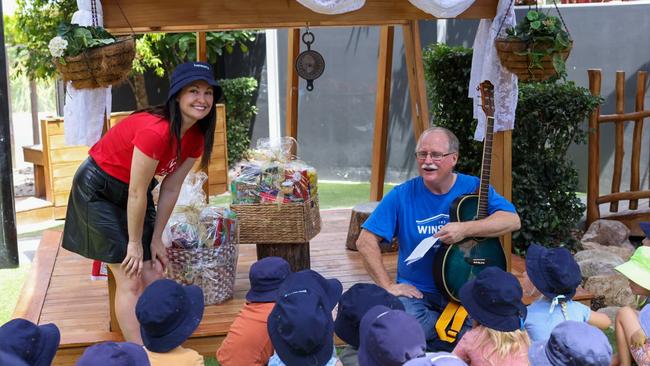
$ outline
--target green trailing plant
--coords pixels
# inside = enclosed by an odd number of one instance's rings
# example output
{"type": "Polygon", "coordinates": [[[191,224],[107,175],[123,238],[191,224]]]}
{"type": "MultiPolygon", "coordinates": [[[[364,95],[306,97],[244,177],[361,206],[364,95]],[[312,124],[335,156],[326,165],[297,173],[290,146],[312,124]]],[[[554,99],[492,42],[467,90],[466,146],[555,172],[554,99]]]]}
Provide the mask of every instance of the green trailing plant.
{"type": "Polygon", "coordinates": [[[530,10],[522,20],[514,27],[506,29],[507,39],[512,40],[518,40],[526,43],[527,47],[524,51],[515,53],[519,55],[528,55],[530,62],[529,69],[536,68],[543,69],[542,60],[547,55],[552,57],[553,66],[558,75],[562,77],[566,77],[566,68],[564,60],[561,53],[570,49],[571,45],[571,40],[567,31],[562,27],[562,23],[558,17],[549,15],[540,11],[530,10]]]}
{"type": "MultiPolygon", "coordinates": [[[[585,208],[575,193],[578,188],[578,173],[567,156],[569,145],[586,143],[586,131],[581,127],[591,111],[600,103],[600,98],[592,96],[587,89],[568,83],[520,83],[519,100],[516,112],[516,125],[512,135],[512,202],[516,207],[522,222],[521,229],[513,234],[513,249],[517,252],[523,252],[532,241],[551,247],[563,245],[572,250],[578,244],[573,234],[585,208]]],[[[435,124],[451,128],[457,135],[461,144],[461,155],[458,170],[465,173],[478,174],[481,161],[482,144],[473,140],[476,122],[472,120],[472,102],[465,103],[470,76],[468,72],[461,72],[471,61],[471,49],[451,48],[445,45],[432,45],[424,53],[425,71],[435,124]],[[463,151],[476,151],[470,155],[463,151]]]]}
{"type": "Polygon", "coordinates": [[[240,78],[228,79],[220,80],[219,83],[223,90],[226,108],[227,136],[228,160],[229,166],[234,166],[232,165],[246,156],[246,152],[250,147],[250,131],[253,120],[257,112],[257,108],[254,103],[254,99],[257,92],[258,83],[253,77],[242,77],[240,78]]]}
{"type": "Polygon", "coordinates": [[[65,57],[72,56],[77,56],[86,50],[111,44],[116,42],[116,38],[104,29],[100,27],[82,26],[75,24],[61,23],[58,28],[58,35],[51,39],[48,46],[53,57],[57,58],[59,62],[65,64],[65,57]]]}
{"type": "Polygon", "coordinates": [[[451,47],[444,44],[436,44],[426,48],[423,53],[423,60],[427,85],[427,94],[431,104],[431,113],[434,125],[448,128],[458,136],[460,144],[460,157],[456,169],[468,174],[476,175],[480,174],[480,168],[482,153],[482,144],[476,142],[473,137],[477,122],[473,117],[472,101],[468,96],[468,87],[471,68],[472,50],[464,47],[451,47]]]}

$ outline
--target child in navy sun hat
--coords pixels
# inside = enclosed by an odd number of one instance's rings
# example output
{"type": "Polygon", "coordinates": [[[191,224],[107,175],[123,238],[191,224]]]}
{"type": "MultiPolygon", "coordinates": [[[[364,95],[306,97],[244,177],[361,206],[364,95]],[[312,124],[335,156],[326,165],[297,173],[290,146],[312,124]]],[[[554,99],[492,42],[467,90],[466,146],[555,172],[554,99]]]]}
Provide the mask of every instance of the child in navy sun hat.
{"type": "Polygon", "coordinates": [[[584,322],[568,321],[564,321],[554,328],[548,340],[533,343],[529,350],[529,358],[532,366],[609,366],[612,358],[612,349],[606,336],[602,331],[584,322]]]}
{"type": "Polygon", "coordinates": [[[20,359],[30,366],[49,366],[52,362],[59,346],[60,338],[60,333],[58,327],[54,324],[37,325],[30,321],[22,318],[18,318],[9,321],[0,327],[0,351],[4,352],[20,359]]]}
{"type": "Polygon", "coordinates": [[[427,353],[425,357],[417,358],[409,361],[404,364],[404,366],[468,366],[465,362],[456,356],[450,353],[446,352],[438,352],[434,353],[427,353]]]}
{"type": "Polygon", "coordinates": [[[75,366],[95,366],[99,365],[106,366],[149,366],[150,363],[146,352],[142,346],[128,342],[103,342],[87,348],[77,362],[75,366]]]}

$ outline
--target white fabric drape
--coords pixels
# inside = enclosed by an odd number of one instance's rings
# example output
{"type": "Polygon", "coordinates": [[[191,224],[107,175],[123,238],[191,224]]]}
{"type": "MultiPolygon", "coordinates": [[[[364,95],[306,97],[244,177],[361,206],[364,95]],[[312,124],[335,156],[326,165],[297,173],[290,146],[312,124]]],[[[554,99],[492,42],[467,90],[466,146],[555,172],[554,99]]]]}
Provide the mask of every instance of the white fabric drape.
{"type": "Polygon", "coordinates": [[[478,29],[474,42],[471,74],[469,88],[469,97],[473,99],[473,115],[478,121],[474,138],[479,141],[483,140],[485,134],[486,118],[481,106],[480,92],[476,89],[482,81],[489,80],[494,86],[495,116],[494,132],[514,129],[515,114],[518,98],[518,92],[517,77],[501,65],[495,46],[495,41],[501,22],[505,18],[501,31],[503,34],[506,28],[514,26],[516,21],[513,6],[510,6],[511,0],[500,0],[497,9],[497,14],[494,20],[481,20],[478,29]]]}
{"type": "Polygon", "coordinates": [[[457,16],[469,8],[476,0],[409,0],[410,3],[421,10],[438,18],[452,18],[457,16]]]}
{"type": "Polygon", "coordinates": [[[365,0],[297,0],[297,2],[313,11],[318,13],[330,15],[339,14],[350,12],[360,9],[365,4],[365,0]]]}
{"type": "MultiPolygon", "coordinates": [[[[110,115],[112,98],[111,93],[111,87],[92,89],[75,89],[70,82],[66,86],[66,93],[64,111],[64,119],[65,143],[68,145],[86,145],[91,146],[100,139],[103,128],[105,117],[110,115]]],[[[93,26],[93,16],[92,11],[93,1],[96,8],[96,16],[97,26],[103,26],[103,13],[100,0],[77,0],[78,11],[73,14],[72,23],[87,26],[93,26]]]]}

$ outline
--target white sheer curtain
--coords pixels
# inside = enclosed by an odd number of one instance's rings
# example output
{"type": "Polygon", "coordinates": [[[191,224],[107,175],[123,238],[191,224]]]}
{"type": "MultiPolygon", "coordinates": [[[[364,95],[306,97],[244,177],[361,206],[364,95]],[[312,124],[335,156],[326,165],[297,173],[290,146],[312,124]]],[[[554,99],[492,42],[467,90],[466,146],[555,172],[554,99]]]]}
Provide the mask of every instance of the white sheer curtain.
{"type": "Polygon", "coordinates": [[[318,13],[331,15],[336,14],[340,14],[354,11],[360,9],[365,4],[365,0],[297,0],[297,2],[313,11],[318,13]]]}
{"type": "Polygon", "coordinates": [[[438,18],[452,18],[457,16],[469,8],[473,4],[475,0],[409,0],[410,3],[421,10],[438,18]]]}

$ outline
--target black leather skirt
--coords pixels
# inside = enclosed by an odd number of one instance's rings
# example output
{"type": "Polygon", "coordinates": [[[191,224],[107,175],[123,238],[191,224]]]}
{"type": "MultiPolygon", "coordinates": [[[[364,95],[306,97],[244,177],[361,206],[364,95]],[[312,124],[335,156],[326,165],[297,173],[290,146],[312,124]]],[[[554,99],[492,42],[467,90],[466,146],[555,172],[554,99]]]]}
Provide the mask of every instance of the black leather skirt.
{"type": "MultiPolygon", "coordinates": [[[[68,203],[62,243],[63,248],[79,254],[85,257],[102,261],[108,263],[121,263],[125,257],[128,240],[127,208],[128,194],[128,185],[104,172],[94,161],[90,156],[78,169],[74,177],[68,203]]],[[[144,221],[142,241],[144,253],[144,260],[151,260],[150,246],[152,238],[156,212],[151,192],[157,183],[154,178],[148,188],[147,197],[147,206],[144,221]]]]}

